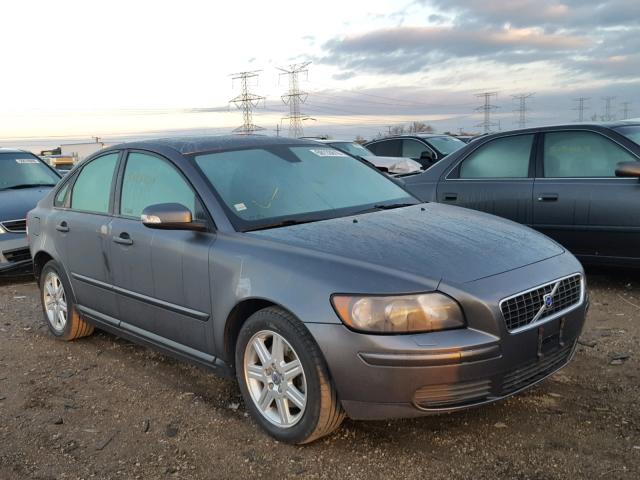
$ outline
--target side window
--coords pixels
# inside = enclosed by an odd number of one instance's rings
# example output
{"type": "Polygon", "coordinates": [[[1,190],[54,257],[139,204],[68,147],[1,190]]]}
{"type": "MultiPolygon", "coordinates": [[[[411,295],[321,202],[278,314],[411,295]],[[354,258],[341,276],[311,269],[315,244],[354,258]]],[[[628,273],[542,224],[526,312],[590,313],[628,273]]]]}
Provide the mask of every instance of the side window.
{"type": "Polygon", "coordinates": [[[373,151],[375,155],[382,156],[388,156],[401,157],[401,140],[384,140],[383,141],[377,142],[369,146],[368,148],[373,151]]]}
{"type": "Polygon", "coordinates": [[[66,183],[57,193],[54,200],[54,207],[64,207],[65,205],[65,201],[69,187],[69,183],[71,182],[66,182],[66,183]]]}
{"type": "Polygon", "coordinates": [[[193,191],[180,174],[169,162],[152,155],[134,152],[128,155],[123,179],[120,208],[120,215],[139,218],[143,210],[147,207],[155,204],[168,203],[179,203],[191,210],[194,219],[202,218],[200,207],[196,208],[196,197],[193,191]]]}
{"type": "Polygon", "coordinates": [[[493,140],[477,149],[463,161],[460,167],[459,178],[525,178],[529,176],[529,166],[534,134],[529,135],[523,135],[504,137],[493,140]]]}
{"type": "Polygon", "coordinates": [[[595,132],[577,131],[545,133],[544,148],[544,176],[548,178],[587,177],[615,177],[615,170],[618,162],[637,161],[637,158],[623,148],[607,138],[595,132]]]}
{"type": "Polygon", "coordinates": [[[401,156],[410,158],[415,159],[420,159],[424,151],[431,151],[428,147],[418,141],[410,139],[402,140],[402,152],[401,156]]]}
{"type": "Polygon", "coordinates": [[[91,161],[83,167],[73,187],[71,202],[71,208],[84,211],[98,213],[108,213],[112,181],[118,158],[118,153],[112,153],[97,158],[91,161]]]}

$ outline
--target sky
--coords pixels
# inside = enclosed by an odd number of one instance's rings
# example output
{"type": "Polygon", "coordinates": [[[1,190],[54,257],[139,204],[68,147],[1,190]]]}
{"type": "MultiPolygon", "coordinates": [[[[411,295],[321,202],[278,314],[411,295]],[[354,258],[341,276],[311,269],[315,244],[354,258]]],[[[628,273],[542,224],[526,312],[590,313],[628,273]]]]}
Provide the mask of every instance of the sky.
{"type": "Polygon", "coordinates": [[[20,0],[1,4],[0,146],[52,147],[67,141],[82,141],[96,135],[108,141],[140,137],[189,133],[228,133],[243,122],[241,113],[228,101],[240,93],[234,72],[260,71],[249,88],[265,99],[254,112],[253,121],[269,134],[287,134],[287,107],[280,98],[288,89],[288,79],[277,69],[309,61],[308,74],[300,76],[300,88],[309,94],[301,110],[311,118],[304,122],[305,135],[328,134],[336,138],[372,137],[387,131],[388,127],[412,121],[424,121],[439,131],[480,131],[479,92],[496,91],[493,129],[517,128],[514,95],[536,93],[527,100],[529,125],[572,122],[577,118],[575,98],[587,96],[585,118],[604,116],[604,97],[612,96],[610,116],[621,119],[627,102],[627,117],[640,116],[640,0],[468,0],[266,1],[59,0],[51,1],[20,0]]]}

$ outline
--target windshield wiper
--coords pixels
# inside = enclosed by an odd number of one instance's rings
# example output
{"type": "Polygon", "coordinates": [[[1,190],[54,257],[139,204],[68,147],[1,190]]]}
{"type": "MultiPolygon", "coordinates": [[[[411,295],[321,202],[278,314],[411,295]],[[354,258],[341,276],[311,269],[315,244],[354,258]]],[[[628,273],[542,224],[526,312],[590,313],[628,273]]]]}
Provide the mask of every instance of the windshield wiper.
{"type": "Polygon", "coordinates": [[[400,208],[416,205],[419,203],[392,203],[390,204],[377,204],[372,207],[373,208],[383,210],[387,210],[391,209],[400,208]]]}
{"type": "Polygon", "coordinates": [[[19,184],[3,188],[2,190],[18,189],[22,189],[35,187],[48,186],[54,186],[57,184],[51,183],[26,183],[24,184],[19,184]]]}
{"type": "Polygon", "coordinates": [[[286,219],[281,221],[280,221],[269,224],[257,226],[258,227],[249,228],[242,231],[247,232],[269,229],[289,226],[303,224],[318,221],[323,219],[286,219]]]}

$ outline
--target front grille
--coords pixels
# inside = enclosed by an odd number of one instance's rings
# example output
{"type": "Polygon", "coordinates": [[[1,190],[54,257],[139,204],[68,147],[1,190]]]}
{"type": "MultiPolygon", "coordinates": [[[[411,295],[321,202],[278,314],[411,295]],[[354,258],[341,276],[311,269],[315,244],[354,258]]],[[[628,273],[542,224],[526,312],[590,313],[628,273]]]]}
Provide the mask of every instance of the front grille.
{"type": "Polygon", "coordinates": [[[569,359],[575,343],[571,343],[554,352],[547,354],[540,359],[523,365],[508,373],[504,376],[501,389],[501,395],[507,395],[512,393],[540,380],[549,375],[564,365],[569,359]]]}
{"type": "Polygon", "coordinates": [[[502,301],[500,307],[508,330],[513,331],[548,317],[578,304],[582,297],[582,278],[580,274],[576,274],[521,294],[516,295],[502,301]]]}
{"type": "Polygon", "coordinates": [[[417,390],[414,395],[414,402],[419,406],[425,408],[434,408],[463,405],[468,403],[472,403],[483,400],[490,395],[491,389],[491,380],[475,380],[448,385],[435,385],[425,386],[417,390]]]}
{"type": "Polygon", "coordinates": [[[19,219],[17,220],[8,220],[0,223],[0,224],[6,231],[14,233],[26,233],[26,219],[19,219]]]}
{"type": "Polygon", "coordinates": [[[18,249],[8,250],[2,252],[7,261],[13,263],[14,263],[31,259],[29,248],[22,248],[18,249]]]}

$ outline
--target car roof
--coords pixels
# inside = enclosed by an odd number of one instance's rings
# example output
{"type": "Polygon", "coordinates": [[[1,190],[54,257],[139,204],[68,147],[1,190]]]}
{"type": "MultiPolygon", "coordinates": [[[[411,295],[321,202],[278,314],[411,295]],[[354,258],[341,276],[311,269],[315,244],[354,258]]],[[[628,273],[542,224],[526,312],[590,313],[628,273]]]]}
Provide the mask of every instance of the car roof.
{"type": "Polygon", "coordinates": [[[314,145],[316,142],[308,140],[301,140],[284,137],[278,137],[252,134],[246,135],[218,135],[187,136],[158,138],[124,143],[110,147],[109,150],[115,150],[125,148],[131,148],[150,149],[168,147],[182,154],[193,154],[247,148],[255,148],[278,145],[314,145]]]}
{"type": "Polygon", "coordinates": [[[481,135],[483,139],[520,133],[531,133],[544,132],[556,130],[571,130],[571,129],[600,131],[610,129],[626,126],[640,126],[640,121],[633,121],[598,122],[582,123],[575,123],[539,126],[522,129],[516,129],[490,133],[481,135]]]}
{"type": "Polygon", "coordinates": [[[0,148],[0,153],[32,153],[25,150],[9,148],[8,148],[0,148]]]}

